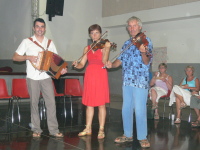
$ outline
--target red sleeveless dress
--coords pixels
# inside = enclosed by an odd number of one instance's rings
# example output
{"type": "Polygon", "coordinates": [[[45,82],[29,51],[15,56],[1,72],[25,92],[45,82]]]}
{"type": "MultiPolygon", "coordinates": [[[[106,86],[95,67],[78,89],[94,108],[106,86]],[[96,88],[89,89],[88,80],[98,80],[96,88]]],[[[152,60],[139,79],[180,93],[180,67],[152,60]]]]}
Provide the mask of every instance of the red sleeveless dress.
{"type": "MultiPolygon", "coordinates": [[[[104,66],[102,62],[102,54],[101,49],[99,49],[94,52],[92,50],[87,53],[88,65],[85,72],[84,83],[83,95],[82,99],[82,103],[87,106],[92,106],[92,107],[104,105],[105,103],[109,103],[110,102],[109,95],[109,89],[108,76],[107,69],[103,69],[102,67],[104,66]]],[[[88,49],[90,49],[90,46],[88,46],[88,49]]]]}

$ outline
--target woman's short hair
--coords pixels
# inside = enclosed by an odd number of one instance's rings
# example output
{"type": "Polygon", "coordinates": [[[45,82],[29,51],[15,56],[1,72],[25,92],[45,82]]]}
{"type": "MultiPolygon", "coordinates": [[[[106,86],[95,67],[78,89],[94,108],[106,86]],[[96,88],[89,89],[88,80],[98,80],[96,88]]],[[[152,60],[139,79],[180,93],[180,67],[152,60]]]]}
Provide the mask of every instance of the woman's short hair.
{"type": "Polygon", "coordinates": [[[91,25],[88,29],[88,32],[90,35],[91,31],[98,30],[101,34],[102,32],[102,31],[101,27],[97,24],[95,24],[91,25]]]}
{"type": "Polygon", "coordinates": [[[158,67],[159,68],[161,67],[159,66],[164,66],[167,70],[167,64],[165,63],[160,63],[158,67]]]}
{"type": "Polygon", "coordinates": [[[193,66],[189,65],[187,67],[186,65],[185,71],[187,68],[191,68],[191,69],[194,73],[195,70],[193,66]]]}

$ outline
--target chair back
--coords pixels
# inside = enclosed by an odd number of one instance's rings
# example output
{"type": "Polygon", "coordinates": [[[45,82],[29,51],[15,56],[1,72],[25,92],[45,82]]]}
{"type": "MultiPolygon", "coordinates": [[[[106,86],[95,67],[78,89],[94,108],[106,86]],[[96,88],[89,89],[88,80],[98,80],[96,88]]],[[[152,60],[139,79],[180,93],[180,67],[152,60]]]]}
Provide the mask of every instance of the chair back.
{"type": "Polygon", "coordinates": [[[12,95],[20,98],[30,98],[28,91],[26,80],[27,79],[13,79],[12,82],[12,95]]]}
{"type": "Polygon", "coordinates": [[[169,89],[168,92],[166,96],[166,97],[170,97],[171,91],[169,89]]]}
{"type": "Polygon", "coordinates": [[[171,92],[172,91],[168,90],[167,94],[163,96],[160,97],[162,98],[169,98],[171,93],[171,92]]]}
{"type": "Polygon", "coordinates": [[[80,81],[77,79],[65,79],[65,88],[64,93],[65,95],[78,96],[82,96],[82,88],[80,84],[80,81]]]}
{"type": "Polygon", "coordinates": [[[4,99],[5,98],[6,99],[11,97],[8,93],[7,87],[5,79],[0,79],[0,99],[4,99]]]}

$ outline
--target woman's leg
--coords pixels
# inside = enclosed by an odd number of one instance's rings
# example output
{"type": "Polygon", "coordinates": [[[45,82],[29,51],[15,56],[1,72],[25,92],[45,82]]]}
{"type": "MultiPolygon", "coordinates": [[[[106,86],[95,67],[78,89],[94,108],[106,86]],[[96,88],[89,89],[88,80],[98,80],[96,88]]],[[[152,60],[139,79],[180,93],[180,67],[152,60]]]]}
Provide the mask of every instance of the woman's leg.
{"type": "Polygon", "coordinates": [[[98,139],[103,139],[105,136],[104,132],[104,128],[106,117],[106,106],[104,105],[100,105],[102,106],[98,106],[99,111],[98,115],[99,121],[99,126],[100,124],[98,135],[98,139]]]}
{"type": "MultiPolygon", "coordinates": [[[[181,109],[180,109],[182,101],[183,101],[183,97],[175,93],[176,101],[176,109],[177,113],[176,118],[179,118],[180,120],[181,114],[181,109]]],[[[174,123],[178,123],[181,121],[176,119],[177,122],[174,123]]]]}
{"type": "Polygon", "coordinates": [[[196,108],[194,108],[195,112],[197,116],[197,120],[199,120],[200,122],[200,110],[196,108]]]}
{"type": "Polygon", "coordinates": [[[99,111],[98,115],[100,127],[104,127],[105,123],[106,115],[106,109],[105,105],[100,105],[102,106],[98,106],[99,111]]]}
{"type": "Polygon", "coordinates": [[[154,119],[159,119],[158,108],[158,102],[156,102],[157,96],[158,96],[156,90],[152,89],[151,90],[151,95],[152,105],[152,109],[155,110],[154,115],[154,119]]]}
{"type": "Polygon", "coordinates": [[[87,105],[86,112],[86,129],[91,129],[92,122],[94,114],[94,107],[88,106],[87,105]]]}
{"type": "Polygon", "coordinates": [[[158,102],[156,102],[156,100],[158,95],[155,89],[152,88],[150,94],[151,94],[152,106],[152,110],[154,110],[154,118],[155,120],[159,119],[158,108],[158,102]]]}
{"type": "Polygon", "coordinates": [[[180,101],[180,103],[185,103],[183,97],[182,96],[175,93],[175,97],[179,99],[180,101]]]}
{"type": "Polygon", "coordinates": [[[92,131],[91,130],[92,122],[94,114],[94,107],[88,106],[87,105],[86,112],[86,127],[83,131],[78,134],[78,136],[80,136],[91,135],[92,131]]]}
{"type": "Polygon", "coordinates": [[[157,92],[153,89],[151,89],[151,98],[153,106],[155,106],[159,103],[156,102],[157,96],[157,92]]]}

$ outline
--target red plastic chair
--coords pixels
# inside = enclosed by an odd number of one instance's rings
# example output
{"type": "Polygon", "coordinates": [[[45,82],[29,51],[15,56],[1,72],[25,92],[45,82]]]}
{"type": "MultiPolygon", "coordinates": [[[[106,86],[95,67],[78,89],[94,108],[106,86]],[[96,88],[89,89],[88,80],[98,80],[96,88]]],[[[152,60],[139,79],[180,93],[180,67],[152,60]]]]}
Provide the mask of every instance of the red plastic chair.
{"type": "Polygon", "coordinates": [[[0,99],[8,99],[9,100],[8,107],[8,117],[10,114],[10,106],[12,98],[12,96],[8,94],[7,86],[6,83],[5,79],[0,79],[0,99]]]}
{"type": "Polygon", "coordinates": [[[73,119],[73,114],[72,101],[72,97],[82,97],[82,88],[79,80],[77,79],[65,79],[65,84],[64,93],[65,97],[69,97],[70,98],[71,108],[71,116],[73,119]]]}
{"type": "Polygon", "coordinates": [[[5,79],[0,79],[0,99],[11,99],[12,97],[12,96],[8,94],[7,86],[6,83],[5,79]]]}
{"type": "Polygon", "coordinates": [[[166,105],[166,101],[170,99],[170,96],[171,92],[172,91],[168,90],[168,93],[165,95],[159,98],[163,98],[164,100],[164,106],[163,110],[164,108],[163,115],[163,120],[164,118],[165,112],[166,108],[165,110],[166,105]]]}
{"type": "Polygon", "coordinates": [[[18,115],[19,123],[21,118],[20,117],[19,102],[21,99],[25,99],[30,98],[30,95],[29,95],[27,86],[26,79],[13,79],[12,82],[12,91],[13,101],[11,105],[12,105],[12,124],[14,121],[14,104],[16,100],[18,112],[18,115]]]}

